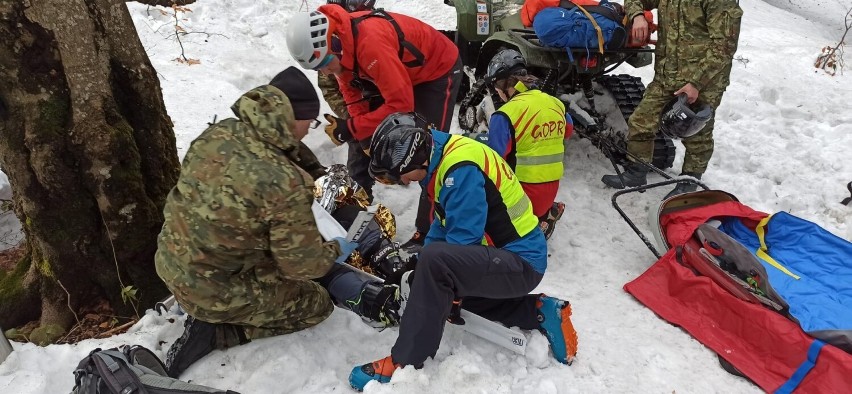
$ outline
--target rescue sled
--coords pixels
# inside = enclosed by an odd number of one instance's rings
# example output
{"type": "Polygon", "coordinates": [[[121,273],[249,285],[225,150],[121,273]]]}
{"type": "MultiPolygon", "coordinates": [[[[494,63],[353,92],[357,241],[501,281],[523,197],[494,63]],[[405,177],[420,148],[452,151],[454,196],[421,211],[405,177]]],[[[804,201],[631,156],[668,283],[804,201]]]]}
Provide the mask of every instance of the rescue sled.
{"type": "Polygon", "coordinates": [[[769,214],[754,210],[738,201],[731,193],[710,189],[696,180],[675,179],[617,192],[612,197],[612,204],[658,259],[646,272],[624,286],[625,290],[665,320],[682,328],[719,355],[720,362],[727,371],[745,377],[767,392],[850,392],[852,386],[852,243],[833,235],[817,225],[784,212],[769,214]],[[650,212],[649,223],[656,245],[651,242],[621,208],[616,200],[623,195],[684,181],[698,184],[703,190],[671,197],[661,202],[659,208],[650,212]]]}

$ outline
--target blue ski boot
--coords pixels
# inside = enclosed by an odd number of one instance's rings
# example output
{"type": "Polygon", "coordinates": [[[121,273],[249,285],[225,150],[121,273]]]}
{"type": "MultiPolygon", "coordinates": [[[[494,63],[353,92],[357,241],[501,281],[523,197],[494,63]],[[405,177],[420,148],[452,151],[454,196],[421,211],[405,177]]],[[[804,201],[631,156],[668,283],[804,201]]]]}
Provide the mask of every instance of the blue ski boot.
{"type": "Polygon", "coordinates": [[[572,313],[570,303],[566,301],[551,297],[542,294],[537,302],[538,319],[541,326],[541,330],[548,339],[554,356],[558,361],[564,364],[571,365],[576,355],[578,342],[577,334],[570,319],[572,313]]]}
{"type": "Polygon", "coordinates": [[[374,380],[380,383],[389,383],[394,372],[401,367],[399,364],[394,363],[390,355],[385,358],[353,368],[350,374],[349,380],[350,386],[359,391],[363,391],[364,388],[369,382],[374,380]]]}

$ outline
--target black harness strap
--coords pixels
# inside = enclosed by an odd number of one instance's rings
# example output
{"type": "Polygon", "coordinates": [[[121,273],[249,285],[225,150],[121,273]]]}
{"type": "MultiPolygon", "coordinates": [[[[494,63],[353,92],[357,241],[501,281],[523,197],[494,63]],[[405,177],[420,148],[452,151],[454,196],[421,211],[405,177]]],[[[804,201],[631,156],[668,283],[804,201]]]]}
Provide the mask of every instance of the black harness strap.
{"type": "Polygon", "coordinates": [[[397,34],[399,45],[398,58],[402,61],[406,49],[415,59],[407,62],[403,61],[404,66],[411,68],[423,66],[425,59],[423,53],[414,45],[405,39],[404,33],[396,21],[386,12],[382,9],[377,9],[366,15],[351,20],[351,27],[353,34],[353,65],[355,77],[359,78],[360,74],[356,55],[358,32],[357,25],[365,19],[373,17],[379,17],[389,22],[394,28],[397,34]]]}

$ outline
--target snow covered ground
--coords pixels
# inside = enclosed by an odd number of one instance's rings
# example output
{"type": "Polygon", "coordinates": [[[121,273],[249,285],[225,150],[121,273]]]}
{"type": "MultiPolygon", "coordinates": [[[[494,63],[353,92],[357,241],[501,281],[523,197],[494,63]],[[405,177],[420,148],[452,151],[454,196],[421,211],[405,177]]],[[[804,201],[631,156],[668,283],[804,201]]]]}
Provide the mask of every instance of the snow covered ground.
{"type": "MultiPolygon", "coordinates": [[[[519,356],[457,330],[449,331],[435,360],[428,361],[422,370],[407,368],[395,374],[391,385],[369,385],[367,393],[554,393],[627,392],[658,393],[759,392],[757,387],[720,369],[715,354],[677,328],[664,322],[622,290],[622,286],[642,273],[655,259],[609,204],[612,191],[600,184],[600,176],[612,170],[604,156],[587,142],[576,137],[570,141],[565,161],[566,171],[558,198],[569,205],[549,245],[551,255],[549,269],[538,291],[571,300],[580,341],[579,360],[571,367],[559,364],[549,356],[546,338],[537,333],[530,334],[528,355],[519,356]]],[[[844,11],[852,5],[849,0],[819,0],[818,11],[786,0],[741,1],[745,14],[731,85],[716,116],[716,152],[704,179],[709,186],[731,192],[748,205],[765,212],[785,211],[815,222],[843,238],[852,240],[852,208],[838,204],[848,193],[844,187],[852,178],[852,68],[845,75],[829,76],[812,66],[821,46],[834,45],[842,34],[844,11]]],[[[128,3],[141,38],[160,76],[166,105],[174,123],[180,156],[215,114],[220,119],[230,116],[229,106],[242,92],[269,81],[277,72],[296,62],[289,58],[284,38],[289,17],[300,9],[301,0],[205,0],[190,6],[180,23],[191,34],[182,38],[187,57],[201,62],[191,67],[174,61],[181,51],[173,36],[172,19],[155,8],[128,3]]],[[[182,378],[202,384],[248,393],[295,393],[350,392],[346,379],[353,366],[386,356],[396,337],[396,329],[377,333],[349,312],[337,310],[325,323],[299,333],[256,341],[231,350],[214,352],[189,369],[182,378]]],[[[0,393],[67,393],[73,385],[72,372],[78,361],[94,348],[140,343],[164,357],[170,343],[181,334],[183,318],[173,315],[159,316],[150,311],[126,334],[102,340],[89,340],[73,345],[38,346],[13,342],[13,354],[0,367],[0,393]]],[[[401,1],[379,0],[378,4],[390,10],[416,16],[440,28],[453,28],[455,12],[440,0],[401,1]]],[[[376,198],[396,212],[401,238],[412,233],[417,189],[376,187],[376,198]]],[[[668,190],[626,196],[621,202],[643,229],[648,211],[668,190]]],[[[345,148],[336,148],[321,131],[312,131],[306,140],[325,164],[345,162],[345,148]]],[[[654,74],[650,66],[636,71],[625,65],[622,72],[640,75],[647,83],[654,74]]],[[[683,162],[681,146],[676,166],[683,162]]]]}

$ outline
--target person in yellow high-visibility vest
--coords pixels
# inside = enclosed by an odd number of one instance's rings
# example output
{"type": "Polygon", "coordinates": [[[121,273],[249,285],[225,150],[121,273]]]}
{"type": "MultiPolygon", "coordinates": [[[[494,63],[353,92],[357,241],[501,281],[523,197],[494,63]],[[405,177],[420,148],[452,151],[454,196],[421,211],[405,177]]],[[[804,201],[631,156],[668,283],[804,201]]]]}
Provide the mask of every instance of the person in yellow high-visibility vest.
{"type": "Polygon", "coordinates": [[[359,391],[373,379],[385,384],[400,366],[410,365],[418,367],[437,353],[445,323],[450,316],[455,300],[460,300],[462,308],[494,321],[528,330],[541,330],[549,340],[553,356],[562,363],[570,364],[576,355],[577,336],[570,319],[571,309],[567,301],[541,294],[529,294],[540,282],[547,267],[547,246],[529,199],[506,162],[495,151],[470,138],[415,126],[414,118],[403,121],[393,118],[412,114],[393,114],[380,124],[371,141],[370,175],[384,184],[406,185],[417,181],[425,189],[434,208],[435,216],[418,257],[409,295],[396,342],[388,357],[353,368],[349,381],[359,391]]]}
{"type": "Polygon", "coordinates": [[[564,140],[570,138],[573,131],[573,123],[570,116],[566,115],[565,106],[560,100],[539,90],[536,85],[537,79],[528,73],[522,55],[514,49],[504,49],[492,58],[485,75],[489,88],[494,90],[505,103],[491,116],[486,143],[504,158],[518,177],[524,190],[532,202],[534,214],[540,219],[540,224],[547,239],[552,234],[556,220],[560,218],[566,205],[555,200],[563,170],[564,140]]]}

